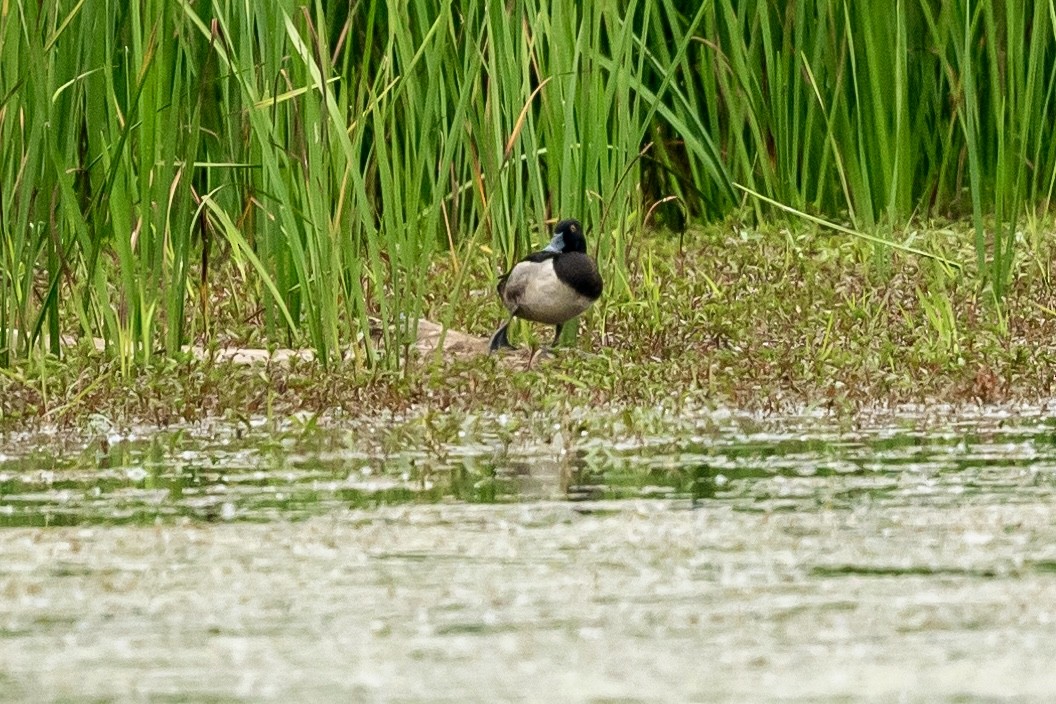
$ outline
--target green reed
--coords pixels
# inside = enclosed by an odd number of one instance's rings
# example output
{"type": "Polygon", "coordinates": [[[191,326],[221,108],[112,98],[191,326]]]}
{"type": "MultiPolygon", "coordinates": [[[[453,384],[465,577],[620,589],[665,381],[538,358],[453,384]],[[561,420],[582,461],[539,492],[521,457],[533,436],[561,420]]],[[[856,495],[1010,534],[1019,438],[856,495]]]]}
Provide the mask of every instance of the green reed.
{"type": "Polygon", "coordinates": [[[635,297],[623,260],[636,232],[651,219],[716,218],[748,205],[759,218],[777,213],[765,199],[866,232],[932,215],[972,217],[977,282],[999,300],[1017,265],[1016,226],[1026,212],[1047,208],[1056,184],[1056,143],[1049,137],[1056,111],[1056,31],[1054,2],[965,4],[923,0],[814,0],[809,2],[640,0],[585,5],[522,0],[511,3],[367,0],[345,6],[314,1],[62,0],[46,3],[11,0],[0,12],[0,365],[84,338],[100,338],[125,370],[196,341],[311,346],[325,362],[350,353],[363,368],[399,368],[426,307],[423,282],[440,255],[456,265],[451,295],[461,295],[466,268],[485,266],[497,272],[547,238],[546,222],[572,215],[584,220],[610,286],[602,306],[628,305],[635,297]]]}

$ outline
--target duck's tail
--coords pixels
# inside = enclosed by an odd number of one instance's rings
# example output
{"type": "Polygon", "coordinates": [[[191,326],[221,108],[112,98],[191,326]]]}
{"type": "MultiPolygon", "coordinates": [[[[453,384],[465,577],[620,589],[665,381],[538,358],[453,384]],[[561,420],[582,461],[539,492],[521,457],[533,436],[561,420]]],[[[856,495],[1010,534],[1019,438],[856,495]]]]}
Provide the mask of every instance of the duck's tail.
{"type": "Polygon", "coordinates": [[[513,319],[511,318],[496,331],[492,337],[489,346],[489,353],[496,353],[500,348],[515,349],[517,348],[509,342],[507,336],[508,328],[513,319]]]}

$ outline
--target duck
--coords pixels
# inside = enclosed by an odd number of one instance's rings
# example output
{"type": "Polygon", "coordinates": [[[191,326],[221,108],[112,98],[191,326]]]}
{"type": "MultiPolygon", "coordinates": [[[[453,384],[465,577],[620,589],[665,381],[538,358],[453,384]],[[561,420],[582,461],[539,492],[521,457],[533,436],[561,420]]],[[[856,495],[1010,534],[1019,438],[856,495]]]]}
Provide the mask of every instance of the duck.
{"type": "Polygon", "coordinates": [[[555,326],[555,334],[552,346],[557,345],[564,324],[582,314],[602,296],[603,282],[595,262],[587,253],[586,241],[582,225],[577,219],[565,219],[556,224],[550,243],[543,249],[525,257],[499,278],[497,289],[500,298],[510,316],[491,338],[488,353],[494,353],[502,348],[517,349],[508,340],[508,329],[514,318],[555,326]]]}

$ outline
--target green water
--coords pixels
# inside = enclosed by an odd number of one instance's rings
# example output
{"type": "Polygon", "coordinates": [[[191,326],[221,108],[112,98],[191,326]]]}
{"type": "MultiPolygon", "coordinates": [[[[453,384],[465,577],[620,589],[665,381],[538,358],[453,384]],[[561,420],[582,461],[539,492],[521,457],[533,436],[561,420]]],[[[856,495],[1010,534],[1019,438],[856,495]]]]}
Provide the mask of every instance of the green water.
{"type": "Polygon", "coordinates": [[[434,416],[286,424],[216,424],[195,428],[10,436],[0,455],[0,701],[796,701],[1051,701],[1056,682],[1056,422],[1043,408],[864,415],[851,422],[818,416],[761,417],[723,413],[542,417],[523,420],[434,416]]]}
{"type": "Polygon", "coordinates": [[[500,438],[501,422],[477,419],[475,436],[448,427],[448,439],[425,438],[423,423],[406,420],[351,430],[340,426],[287,427],[224,425],[163,431],[145,429],[88,434],[73,442],[47,435],[10,438],[0,457],[0,527],[145,524],[191,521],[250,521],[293,520],[349,509],[448,502],[501,503],[552,500],[582,501],[633,498],[677,499],[697,508],[719,503],[750,512],[978,502],[1003,503],[1050,497],[1056,484],[1056,420],[1043,417],[938,419],[926,424],[911,416],[856,428],[842,428],[823,418],[729,416],[718,421],[708,417],[696,429],[683,418],[666,429],[658,420],[648,429],[665,433],[615,437],[553,425],[551,437],[532,431],[500,438]]]}

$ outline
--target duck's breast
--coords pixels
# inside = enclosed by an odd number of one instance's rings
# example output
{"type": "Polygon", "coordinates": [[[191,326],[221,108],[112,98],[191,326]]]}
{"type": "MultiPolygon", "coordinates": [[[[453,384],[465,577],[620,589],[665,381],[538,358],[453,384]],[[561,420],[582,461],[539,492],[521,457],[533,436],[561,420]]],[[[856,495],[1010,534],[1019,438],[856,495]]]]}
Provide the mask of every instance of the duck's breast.
{"type": "Polygon", "coordinates": [[[570,320],[588,309],[594,299],[582,294],[560,279],[554,265],[557,260],[553,258],[541,262],[521,261],[510,273],[503,291],[503,302],[511,313],[528,320],[555,325],[570,320]]]}

